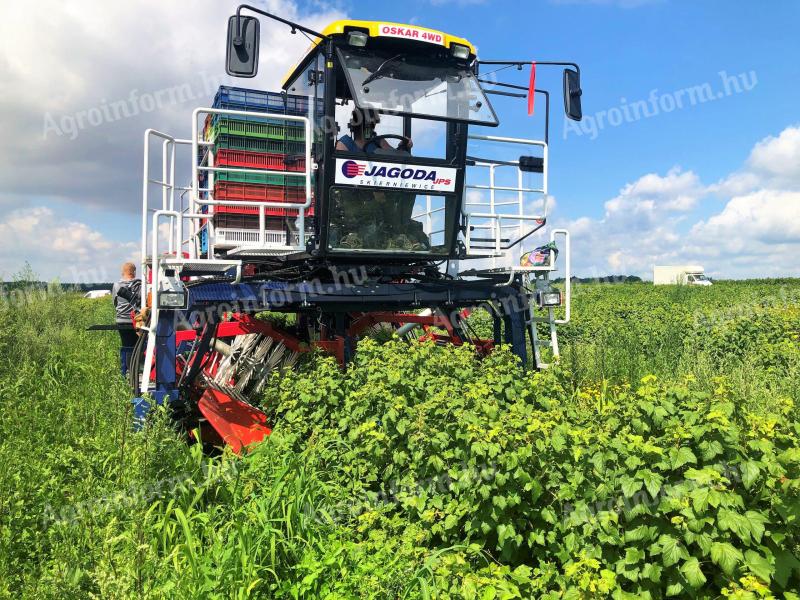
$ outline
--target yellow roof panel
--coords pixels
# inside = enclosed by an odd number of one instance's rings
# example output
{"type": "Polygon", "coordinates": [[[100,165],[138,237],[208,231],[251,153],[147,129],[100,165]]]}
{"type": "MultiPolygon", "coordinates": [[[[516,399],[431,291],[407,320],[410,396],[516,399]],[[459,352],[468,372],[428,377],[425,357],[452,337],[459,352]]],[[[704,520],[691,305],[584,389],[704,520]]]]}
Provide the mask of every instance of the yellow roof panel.
{"type": "MultiPolygon", "coordinates": [[[[323,29],[321,33],[327,36],[339,35],[344,34],[346,28],[358,28],[367,30],[370,37],[388,37],[426,42],[448,48],[453,44],[460,44],[468,47],[472,55],[476,54],[475,48],[468,40],[439,31],[414,25],[396,23],[384,21],[340,20],[331,23],[323,29]]],[[[292,68],[284,79],[283,84],[285,85],[296,69],[305,59],[312,50],[317,47],[322,40],[316,38],[298,63],[292,68]]]]}
{"type": "Polygon", "coordinates": [[[454,43],[467,46],[472,54],[476,54],[474,46],[468,40],[439,31],[414,25],[380,21],[344,20],[339,20],[330,24],[321,32],[325,35],[334,35],[344,33],[345,29],[351,27],[368,29],[370,37],[396,37],[421,41],[426,41],[447,47],[454,43]]]}

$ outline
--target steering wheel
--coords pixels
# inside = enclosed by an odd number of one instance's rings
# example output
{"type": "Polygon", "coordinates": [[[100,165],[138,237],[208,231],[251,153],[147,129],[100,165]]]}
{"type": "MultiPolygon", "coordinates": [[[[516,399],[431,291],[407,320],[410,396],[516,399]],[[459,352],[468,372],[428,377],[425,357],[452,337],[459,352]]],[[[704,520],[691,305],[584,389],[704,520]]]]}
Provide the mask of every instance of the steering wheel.
{"type": "Polygon", "coordinates": [[[391,139],[401,140],[396,149],[408,152],[410,151],[411,138],[397,134],[384,134],[382,135],[376,135],[369,139],[365,146],[373,143],[380,148],[379,142],[382,140],[391,139]]]}

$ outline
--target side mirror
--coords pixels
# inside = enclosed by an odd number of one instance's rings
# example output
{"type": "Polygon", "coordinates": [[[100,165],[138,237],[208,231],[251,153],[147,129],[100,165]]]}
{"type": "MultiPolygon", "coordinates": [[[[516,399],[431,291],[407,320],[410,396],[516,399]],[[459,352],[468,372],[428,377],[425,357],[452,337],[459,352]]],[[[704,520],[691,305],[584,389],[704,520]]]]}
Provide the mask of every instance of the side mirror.
{"type": "Polygon", "coordinates": [[[237,15],[229,17],[228,25],[226,59],[226,74],[236,77],[251,78],[256,75],[258,68],[260,25],[257,18],[244,16],[238,17],[239,24],[239,31],[237,31],[237,15]]]}
{"type": "Polygon", "coordinates": [[[563,77],[563,91],[565,112],[568,118],[579,122],[582,118],[581,96],[582,94],[579,72],[571,69],[565,69],[563,77]]]}

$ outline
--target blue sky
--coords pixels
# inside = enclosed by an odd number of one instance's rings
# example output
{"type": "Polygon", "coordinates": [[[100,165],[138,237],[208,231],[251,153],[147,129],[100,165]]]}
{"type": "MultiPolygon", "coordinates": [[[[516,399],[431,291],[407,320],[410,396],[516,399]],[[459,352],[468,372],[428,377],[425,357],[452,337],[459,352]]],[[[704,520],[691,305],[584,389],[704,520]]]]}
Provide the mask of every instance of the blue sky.
{"type": "MultiPolygon", "coordinates": [[[[570,134],[564,141],[562,114],[555,109],[551,134],[553,181],[552,192],[569,204],[560,206],[572,216],[602,215],[603,200],[614,196],[624,184],[650,171],[665,172],[676,165],[693,170],[710,183],[737,169],[757,141],[800,121],[800,61],[800,38],[796,29],[800,16],[800,3],[788,1],[764,3],[739,1],[573,2],[427,2],[412,0],[405,2],[345,2],[352,16],[372,20],[391,19],[422,24],[467,38],[478,47],[481,58],[559,60],[577,61],[582,68],[583,108],[587,115],[619,105],[622,97],[629,101],[646,99],[652,89],[669,92],[708,82],[716,89],[722,89],[719,71],[735,74],[756,71],[757,84],[752,91],[601,131],[595,140],[570,134]]],[[[519,110],[502,114],[503,128],[539,133],[519,100],[519,110]]],[[[560,88],[560,71],[537,71],[537,86],[548,85],[556,94],[560,88]]],[[[510,74],[524,85],[528,72],[510,74]]],[[[555,95],[555,108],[561,99],[555,95]]]]}
{"type": "MultiPolygon", "coordinates": [[[[714,275],[725,277],[800,275],[796,257],[800,251],[800,43],[796,32],[800,3],[791,1],[583,0],[544,0],[533,2],[450,0],[387,2],[264,0],[270,9],[318,28],[338,17],[404,22],[439,29],[471,40],[484,59],[573,60],[582,66],[584,130],[565,130],[561,107],[559,70],[538,69],[537,86],[553,90],[550,191],[557,203],[551,221],[574,230],[578,274],[634,273],[648,277],[653,263],[700,262],[714,275]],[[640,101],[648,102],[653,93],[658,114],[592,130],[591,126],[640,101]],[[688,90],[700,86],[722,96],[707,102],[688,102],[688,90]],[[726,93],[720,73],[743,77],[740,91],[726,93]],[[666,110],[680,96],[684,107],[666,110]]],[[[210,102],[207,80],[223,73],[224,21],[236,4],[211,0],[141,1],[111,7],[96,0],[77,6],[45,0],[29,11],[4,7],[0,27],[0,49],[9,60],[1,65],[0,118],[5,131],[0,150],[0,278],[8,278],[26,259],[43,277],[80,278],[95,269],[113,279],[118,262],[136,253],[142,130],[149,126],[186,136],[192,107],[210,102]],[[183,84],[192,85],[197,97],[124,120],[83,129],[75,136],[47,132],[48,115],[58,123],[102,103],[183,84]],[[104,11],[88,10],[93,1],[104,11]]],[[[280,75],[301,53],[307,42],[279,26],[263,25],[260,88],[275,88],[280,75]]],[[[503,135],[541,136],[542,103],[533,119],[526,115],[523,101],[497,101],[503,135]]],[[[526,84],[528,71],[497,73],[500,80],[526,84]]]]}

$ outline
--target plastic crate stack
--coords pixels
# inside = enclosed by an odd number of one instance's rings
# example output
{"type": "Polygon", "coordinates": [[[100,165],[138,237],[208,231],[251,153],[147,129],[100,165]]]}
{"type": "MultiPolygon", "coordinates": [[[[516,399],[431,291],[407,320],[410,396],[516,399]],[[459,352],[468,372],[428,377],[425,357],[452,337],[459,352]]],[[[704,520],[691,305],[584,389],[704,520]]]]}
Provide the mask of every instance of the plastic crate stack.
{"type": "MultiPolygon", "coordinates": [[[[207,115],[204,131],[204,140],[213,142],[214,166],[300,172],[305,170],[305,132],[302,124],[292,121],[259,117],[232,117],[225,115],[207,115]]],[[[214,175],[213,195],[215,200],[288,202],[301,203],[305,200],[305,178],[275,174],[243,173],[216,171],[214,175]]],[[[253,112],[265,112],[298,116],[308,116],[308,98],[300,96],[225,86],[221,86],[214,99],[213,108],[253,112]]],[[[255,229],[259,227],[258,207],[216,205],[214,209],[214,224],[216,228],[255,229]]],[[[266,208],[267,228],[279,218],[297,215],[298,209],[266,208]]],[[[205,252],[207,247],[207,230],[203,229],[201,236],[201,251],[205,252]]],[[[201,171],[200,187],[206,187],[207,175],[201,171]]],[[[314,216],[313,205],[305,212],[307,219],[314,216]]]]}

